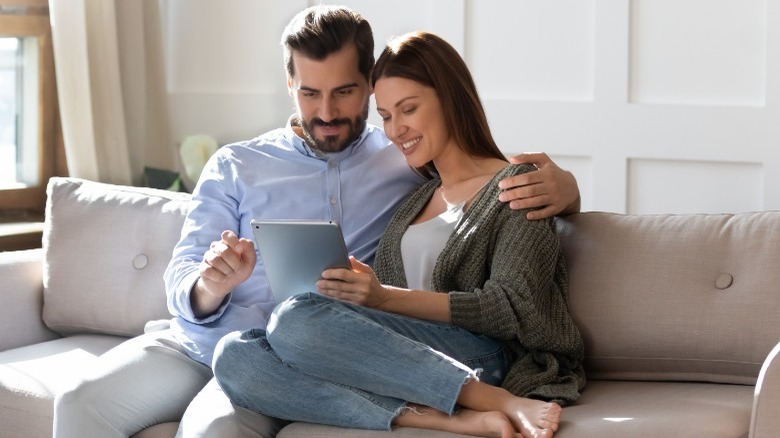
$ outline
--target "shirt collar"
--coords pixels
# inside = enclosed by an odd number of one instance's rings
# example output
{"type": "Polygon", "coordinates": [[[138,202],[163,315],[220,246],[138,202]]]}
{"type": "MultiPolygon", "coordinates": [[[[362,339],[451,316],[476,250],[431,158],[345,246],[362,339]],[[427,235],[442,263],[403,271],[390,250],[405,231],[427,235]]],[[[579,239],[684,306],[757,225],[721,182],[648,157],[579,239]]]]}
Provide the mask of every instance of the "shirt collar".
{"type": "Polygon", "coordinates": [[[335,153],[324,153],[311,148],[304,139],[297,134],[293,128],[300,127],[300,120],[295,113],[289,117],[286,127],[290,134],[293,146],[297,151],[304,155],[315,158],[326,160],[332,157],[344,156],[352,154],[361,145],[368,135],[369,128],[369,124],[367,123],[358,138],[345,148],[343,151],[335,153]]]}

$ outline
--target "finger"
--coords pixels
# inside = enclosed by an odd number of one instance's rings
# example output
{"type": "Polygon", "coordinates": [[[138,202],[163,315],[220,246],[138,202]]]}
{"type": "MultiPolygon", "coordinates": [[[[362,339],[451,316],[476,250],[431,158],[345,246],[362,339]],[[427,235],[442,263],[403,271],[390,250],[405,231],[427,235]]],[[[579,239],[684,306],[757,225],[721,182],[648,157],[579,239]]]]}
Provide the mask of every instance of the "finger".
{"type": "Polygon", "coordinates": [[[510,163],[517,164],[532,164],[539,165],[544,164],[550,161],[549,157],[546,153],[542,152],[526,152],[513,156],[509,158],[510,163]]]}
{"type": "Polygon", "coordinates": [[[531,171],[502,179],[498,184],[499,188],[504,190],[509,189],[516,187],[520,187],[541,182],[543,181],[543,176],[537,171],[531,171]]]}
{"type": "Polygon", "coordinates": [[[224,273],[210,265],[204,262],[200,265],[199,271],[201,278],[208,281],[218,283],[223,282],[227,277],[224,273]]]}
{"type": "Polygon", "coordinates": [[[208,251],[204,256],[203,262],[210,267],[225,275],[230,275],[235,271],[225,259],[224,253],[220,253],[213,251],[208,251]]]}
{"type": "Polygon", "coordinates": [[[230,247],[223,242],[219,242],[213,244],[211,249],[204,255],[204,259],[212,266],[228,275],[240,269],[243,266],[241,254],[234,249],[230,247]]]}
{"type": "Polygon", "coordinates": [[[352,271],[342,268],[336,268],[332,269],[328,269],[323,271],[321,275],[323,279],[327,279],[338,280],[342,282],[349,282],[352,278],[352,271]]]}
{"type": "Polygon", "coordinates": [[[551,197],[546,194],[534,194],[530,196],[519,197],[508,200],[510,208],[514,210],[527,209],[535,209],[548,207],[549,205],[553,204],[551,197]]]}
{"type": "Polygon", "coordinates": [[[241,238],[236,246],[236,250],[241,256],[242,261],[246,264],[255,264],[257,255],[256,254],[254,244],[252,240],[244,238],[241,238]]]}
{"type": "Polygon", "coordinates": [[[543,185],[539,184],[532,184],[504,191],[499,194],[499,200],[502,202],[517,201],[528,200],[539,197],[546,197],[545,199],[532,201],[528,206],[542,206],[547,201],[549,201],[549,194],[543,185]]]}
{"type": "Polygon", "coordinates": [[[541,209],[529,211],[526,217],[529,220],[538,220],[548,218],[557,215],[562,210],[553,205],[549,205],[541,209]]]}
{"type": "Polygon", "coordinates": [[[318,287],[321,287],[325,290],[331,290],[343,293],[358,294],[364,294],[365,284],[362,282],[351,282],[334,279],[321,279],[316,282],[318,287]]]}
{"type": "Polygon", "coordinates": [[[359,273],[368,273],[373,275],[374,273],[373,269],[368,265],[358,260],[353,256],[349,256],[350,265],[353,271],[359,273]]]}
{"type": "Polygon", "coordinates": [[[236,247],[239,243],[239,239],[237,235],[233,232],[229,230],[226,230],[222,232],[221,237],[222,241],[231,247],[236,247]]]}

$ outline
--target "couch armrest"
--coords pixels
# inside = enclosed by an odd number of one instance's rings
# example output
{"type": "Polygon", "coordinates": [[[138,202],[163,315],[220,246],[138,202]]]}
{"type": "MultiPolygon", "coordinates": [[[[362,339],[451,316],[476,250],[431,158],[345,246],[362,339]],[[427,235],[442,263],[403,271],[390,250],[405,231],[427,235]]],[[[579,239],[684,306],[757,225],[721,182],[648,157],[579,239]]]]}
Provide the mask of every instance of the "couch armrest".
{"type": "Polygon", "coordinates": [[[0,351],[54,339],[60,336],[46,328],[41,318],[43,297],[42,266],[44,258],[44,254],[42,249],[0,252],[0,304],[0,347],[0,351]]]}
{"type": "Polygon", "coordinates": [[[780,418],[777,414],[777,407],[780,406],[780,343],[778,343],[765,360],[761,369],[755,389],[754,400],[749,437],[752,438],[765,438],[776,437],[780,426],[780,418]]]}

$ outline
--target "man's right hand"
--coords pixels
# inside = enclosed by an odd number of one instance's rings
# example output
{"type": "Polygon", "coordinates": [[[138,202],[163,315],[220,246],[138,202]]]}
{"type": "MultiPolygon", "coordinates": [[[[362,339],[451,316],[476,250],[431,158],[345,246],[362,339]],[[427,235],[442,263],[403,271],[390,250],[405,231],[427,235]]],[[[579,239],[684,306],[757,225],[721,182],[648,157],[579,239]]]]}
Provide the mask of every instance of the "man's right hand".
{"type": "Polygon", "coordinates": [[[225,230],[221,235],[221,240],[212,242],[209,249],[205,254],[199,268],[200,277],[193,289],[190,299],[194,314],[200,318],[207,316],[216,311],[230,292],[238,285],[248,279],[252,272],[256,263],[256,255],[253,243],[250,239],[240,238],[233,232],[225,230]]]}

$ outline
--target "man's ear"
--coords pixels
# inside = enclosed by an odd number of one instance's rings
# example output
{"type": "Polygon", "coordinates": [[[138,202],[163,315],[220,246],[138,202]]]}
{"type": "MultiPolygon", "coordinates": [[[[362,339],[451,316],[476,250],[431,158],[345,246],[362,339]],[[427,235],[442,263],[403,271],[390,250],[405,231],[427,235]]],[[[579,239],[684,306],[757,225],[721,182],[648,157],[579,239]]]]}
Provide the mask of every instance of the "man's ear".
{"type": "Polygon", "coordinates": [[[294,98],[293,94],[292,83],[292,79],[288,74],[287,77],[287,83],[288,95],[292,98],[294,98]]]}

